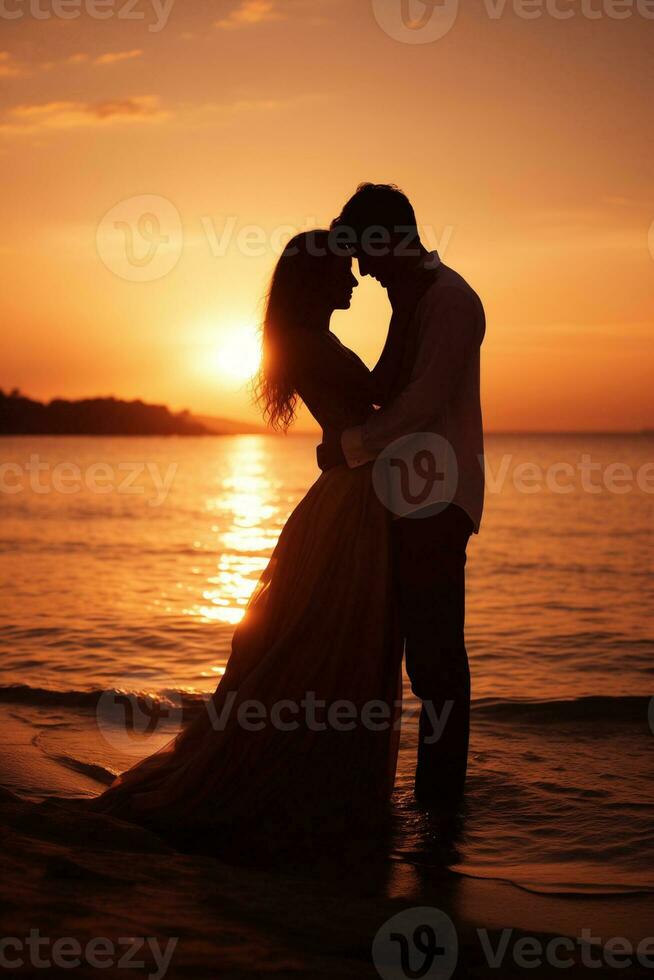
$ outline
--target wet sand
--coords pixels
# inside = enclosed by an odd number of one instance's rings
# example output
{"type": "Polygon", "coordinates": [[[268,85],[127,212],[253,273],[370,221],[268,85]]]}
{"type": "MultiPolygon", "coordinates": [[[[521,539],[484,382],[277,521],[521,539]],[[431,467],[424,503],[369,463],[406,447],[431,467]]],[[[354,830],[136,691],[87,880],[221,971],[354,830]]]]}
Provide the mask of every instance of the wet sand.
{"type": "MultiPolygon", "coordinates": [[[[404,860],[380,859],[355,848],[312,864],[261,867],[229,853],[213,856],[182,854],[146,831],[101,815],[89,813],[65,796],[88,795],[102,788],[88,776],[56,767],[33,746],[28,730],[6,713],[0,763],[0,783],[19,783],[31,767],[54,767],[31,775],[32,780],[50,780],[60,800],[29,801],[6,789],[0,790],[0,835],[3,858],[0,882],[1,936],[24,938],[35,928],[43,938],[72,937],[83,946],[96,937],[108,937],[118,951],[125,937],[149,937],[163,952],[171,939],[178,939],[164,974],[169,977],[240,977],[363,978],[380,976],[371,956],[372,941],[388,918],[415,906],[435,908],[447,914],[455,924],[459,946],[455,976],[487,977],[612,975],[613,969],[584,966],[581,947],[575,946],[574,966],[526,968],[515,961],[515,942],[527,935],[545,944],[553,937],[580,937],[586,929],[598,942],[589,955],[602,959],[602,945],[614,936],[626,937],[633,945],[654,932],[652,896],[563,896],[532,893],[507,883],[462,877],[438,868],[417,867],[404,860]],[[499,949],[504,938],[507,950],[500,967],[489,964],[487,950],[499,949]]],[[[162,976],[161,966],[147,949],[133,956],[146,962],[134,975],[162,976]]],[[[43,975],[23,949],[24,968],[12,970],[22,975],[43,975]]],[[[99,971],[83,961],[73,975],[96,977],[99,971]]],[[[125,977],[126,969],[115,964],[101,971],[99,975],[125,977]]],[[[621,975],[650,977],[652,971],[635,966],[621,975]]]]}

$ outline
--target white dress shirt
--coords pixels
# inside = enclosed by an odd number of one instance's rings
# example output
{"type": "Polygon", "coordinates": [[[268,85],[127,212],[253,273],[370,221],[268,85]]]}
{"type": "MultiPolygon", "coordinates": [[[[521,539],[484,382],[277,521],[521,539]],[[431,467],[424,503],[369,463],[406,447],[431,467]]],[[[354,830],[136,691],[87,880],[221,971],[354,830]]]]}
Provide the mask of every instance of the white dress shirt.
{"type": "MultiPolygon", "coordinates": [[[[409,329],[417,331],[417,354],[408,384],[389,405],[371,415],[364,425],[344,430],[341,443],[348,466],[354,468],[374,460],[396,441],[417,433],[427,434],[423,439],[428,444],[431,434],[446,440],[447,450],[438,461],[447,500],[463,509],[470,517],[477,533],[481,522],[484,494],[484,451],[482,417],[480,398],[480,349],[485,333],[485,314],[479,297],[458,273],[441,263],[436,252],[426,258],[439,268],[437,280],[420,299],[409,329]]],[[[420,437],[416,436],[415,444],[420,447],[420,437]]],[[[416,513],[421,507],[417,503],[413,509],[416,513]]],[[[402,514],[412,511],[410,505],[402,514]]]]}

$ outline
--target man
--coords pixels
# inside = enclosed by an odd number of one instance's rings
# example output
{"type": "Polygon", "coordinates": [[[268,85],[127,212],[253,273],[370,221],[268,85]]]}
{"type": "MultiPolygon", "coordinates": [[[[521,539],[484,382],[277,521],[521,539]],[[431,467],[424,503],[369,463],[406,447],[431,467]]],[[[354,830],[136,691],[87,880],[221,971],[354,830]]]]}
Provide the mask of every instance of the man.
{"type": "Polygon", "coordinates": [[[382,406],[362,426],[342,432],[340,446],[323,444],[317,452],[322,469],[343,462],[354,468],[384,455],[402,484],[401,506],[395,507],[392,496],[394,560],[407,669],[414,694],[422,700],[415,791],[420,803],[452,811],[461,801],[466,775],[469,736],[470,676],[464,638],[466,546],[471,533],[479,531],[484,495],[482,416],[480,402],[480,347],[486,330],[482,302],[464,279],[425,249],[420,240],[414,209],[405,195],[394,185],[362,184],[332,225],[335,241],[348,241],[357,257],[361,274],[373,276],[388,292],[393,311],[389,338],[376,371],[378,377],[395,375],[382,406]],[[413,492],[408,485],[422,474],[442,483],[440,494],[413,492]]]}

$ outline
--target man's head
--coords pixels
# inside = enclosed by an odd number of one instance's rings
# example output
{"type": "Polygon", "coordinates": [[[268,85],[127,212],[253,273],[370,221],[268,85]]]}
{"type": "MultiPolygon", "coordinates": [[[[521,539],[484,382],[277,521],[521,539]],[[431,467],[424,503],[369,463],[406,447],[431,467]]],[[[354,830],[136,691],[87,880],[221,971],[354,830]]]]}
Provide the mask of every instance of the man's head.
{"type": "Polygon", "coordinates": [[[361,275],[370,275],[375,278],[385,287],[391,289],[402,281],[408,269],[416,264],[424,252],[419,236],[414,209],[405,194],[396,185],[362,183],[332,224],[332,231],[353,244],[355,254],[358,259],[361,275]]]}

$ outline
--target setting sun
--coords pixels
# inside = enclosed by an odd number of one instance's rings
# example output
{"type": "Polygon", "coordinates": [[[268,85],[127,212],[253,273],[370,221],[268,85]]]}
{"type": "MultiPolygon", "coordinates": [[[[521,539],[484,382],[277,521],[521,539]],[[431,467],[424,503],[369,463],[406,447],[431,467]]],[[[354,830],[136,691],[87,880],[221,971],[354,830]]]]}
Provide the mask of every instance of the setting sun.
{"type": "Polygon", "coordinates": [[[258,370],[261,358],[260,340],[256,328],[250,324],[243,324],[229,328],[221,338],[211,359],[211,366],[217,370],[224,379],[240,382],[244,382],[253,377],[258,370]]]}

